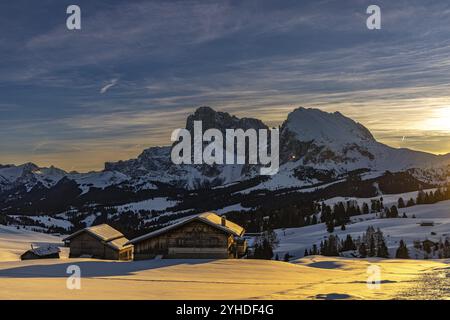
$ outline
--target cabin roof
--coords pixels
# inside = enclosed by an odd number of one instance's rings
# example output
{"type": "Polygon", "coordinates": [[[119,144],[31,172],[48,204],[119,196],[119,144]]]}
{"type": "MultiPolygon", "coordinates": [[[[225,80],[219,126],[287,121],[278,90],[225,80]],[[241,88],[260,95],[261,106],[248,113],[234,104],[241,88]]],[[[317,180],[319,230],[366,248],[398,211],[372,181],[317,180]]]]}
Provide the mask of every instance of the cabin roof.
{"type": "Polygon", "coordinates": [[[124,235],[120,232],[107,224],[101,224],[94,226],[90,227],[80,230],[65,238],[64,241],[69,240],[75,237],[84,232],[86,232],[90,234],[103,241],[110,241],[119,238],[124,237],[124,235]]]}
{"type": "Polygon", "coordinates": [[[128,244],[132,244],[155,237],[160,235],[166,232],[179,227],[193,221],[199,221],[205,223],[226,233],[240,237],[245,233],[244,228],[228,220],[225,220],[225,226],[222,226],[222,217],[214,213],[210,212],[206,212],[201,214],[186,218],[178,222],[173,224],[157,230],[136,238],[129,241],[128,244]]]}
{"type": "Polygon", "coordinates": [[[111,246],[117,249],[121,249],[123,248],[130,247],[130,245],[126,244],[130,241],[127,238],[124,237],[118,238],[107,243],[111,246]]]}
{"type": "Polygon", "coordinates": [[[61,251],[59,247],[53,245],[49,245],[47,246],[42,246],[37,248],[33,248],[25,252],[22,256],[27,253],[29,252],[41,257],[44,256],[46,256],[58,253],[61,251]]]}
{"type": "Polygon", "coordinates": [[[115,249],[122,249],[127,246],[128,239],[119,231],[115,229],[107,224],[101,224],[80,230],[62,240],[65,241],[70,240],[80,234],[86,232],[108,245],[115,249]]]}

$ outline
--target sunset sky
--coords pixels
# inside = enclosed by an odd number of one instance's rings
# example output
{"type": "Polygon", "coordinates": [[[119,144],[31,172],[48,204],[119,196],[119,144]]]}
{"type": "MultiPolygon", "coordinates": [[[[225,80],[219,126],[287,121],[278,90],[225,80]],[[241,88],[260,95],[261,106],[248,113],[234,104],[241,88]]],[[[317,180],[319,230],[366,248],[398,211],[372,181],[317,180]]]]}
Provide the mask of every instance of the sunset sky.
{"type": "Polygon", "coordinates": [[[135,157],[148,146],[169,144],[172,130],[183,127],[187,115],[201,105],[243,116],[260,118],[270,125],[280,124],[291,110],[299,106],[317,107],[327,111],[339,111],[368,127],[379,141],[394,146],[439,153],[450,153],[450,1],[321,1],[275,0],[233,1],[75,1],[55,0],[27,1],[17,0],[0,2],[0,164],[19,164],[30,161],[42,166],[54,165],[63,169],[84,171],[103,168],[103,162],[135,157]],[[77,3],[82,9],[82,31],[69,31],[66,27],[66,7],[77,3]],[[371,3],[381,6],[382,30],[368,30],[366,9],[371,3]]]}

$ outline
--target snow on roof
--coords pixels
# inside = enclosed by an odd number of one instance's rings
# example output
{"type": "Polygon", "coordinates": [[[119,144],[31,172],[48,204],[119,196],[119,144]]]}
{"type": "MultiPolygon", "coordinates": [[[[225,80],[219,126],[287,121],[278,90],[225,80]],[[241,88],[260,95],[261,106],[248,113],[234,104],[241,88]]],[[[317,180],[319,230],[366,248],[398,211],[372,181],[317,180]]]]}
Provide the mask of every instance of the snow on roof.
{"type": "Polygon", "coordinates": [[[194,221],[200,221],[225,232],[237,236],[242,236],[245,231],[242,227],[230,221],[225,219],[225,226],[222,226],[222,217],[214,213],[210,212],[206,212],[201,214],[191,217],[186,218],[176,223],[157,230],[136,238],[129,241],[128,244],[133,244],[144,240],[149,239],[162,234],[170,230],[181,226],[187,223],[194,221]]]}
{"type": "Polygon", "coordinates": [[[131,245],[126,244],[130,241],[127,238],[123,237],[116,239],[109,242],[107,244],[115,248],[121,250],[119,249],[130,247],[131,245]]]}
{"type": "Polygon", "coordinates": [[[84,232],[87,232],[103,241],[110,241],[118,238],[125,237],[122,233],[117,230],[106,224],[102,224],[90,227],[80,230],[65,238],[64,241],[69,240],[78,235],[84,232]]]}
{"type": "Polygon", "coordinates": [[[84,232],[88,233],[100,240],[104,242],[108,245],[116,249],[121,249],[129,246],[127,246],[128,239],[120,232],[107,224],[101,224],[94,226],[90,227],[80,230],[62,240],[65,241],[69,240],[75,237],[84,232]]]}
{"type": "Polygon", "coordinates": [[[96,235],[104,241],[111,241],[111,240],[123,237],[125,236],[120,232],[107,224],[100,224],[102,225],[98,225],[87,228],[87,230],[91,233],[96,235]]]}
{"type": "Polygon", "coordinates": [[[221,226],[222,217],[214,213],[208,212],[202,214],[198,216],[199,219],[205,221],[205,222],[209,222],[221,228],[221,229],[225,229],[229,232],[237,236],[241,236],[242,233],[243,235],[244,230],[242,227],[230,221],[225,219],[225,226],[221,226]]]}
{"type": "Polygon", "coordinates": [[[27,252],[31,252],[38,256],[45,256],[58,253],[61,251],[59,247],[51,245],[47,245],[49,246],[42,246],[37,248],[33,248],[27,251],[27,252]]]}

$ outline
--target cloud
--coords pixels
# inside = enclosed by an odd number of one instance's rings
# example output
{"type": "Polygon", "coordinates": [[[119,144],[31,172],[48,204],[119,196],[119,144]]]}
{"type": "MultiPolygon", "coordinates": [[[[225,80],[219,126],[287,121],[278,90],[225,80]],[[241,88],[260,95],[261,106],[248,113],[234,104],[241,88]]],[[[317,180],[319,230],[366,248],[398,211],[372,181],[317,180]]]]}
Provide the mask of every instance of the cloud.
{"type": "MultiPolygon", "coordinates": [[[[441,22],[449,20],[450,12],[445,1],[425,5],[420,1],[380,1],[382,12],[382,31],[374,33],[365,28],[365,0],[343,2],[317,1],[286,1],[277,3],[263,0],[221,1],[141,1],[112,4],[80,5],[85,12],[82,32],[68,32],[61,21],[58,8],[44,6],[49,11],[47,24],[41,23],[43,12],[19,8],[13,18],[0,21],[1,30],[13,30],[2,35],[3,50],[0,54],[0,95],[4,100],[0,106],[0,161],[13,161],[13,153],[24,162],[29,161],[30,151],[36,141],[52,141],[60,150],[65,145],[75,145],[81,150],[78,159],[83,167],[101,167],[103,160],[126,159],[128,153],[137,154],[145,146],[170,143],[170,131],[185,125],[186,116],[198,106],[205,105],[241,116],[258,117],[270,125],[278,125],[285,119],[288,112],[300,105],[321,108],[327,111],[340,111],[367,126],[380,140],[389,144],[439,152],[450,148],[444,136],[437,142],[424,132],[423,120],[434,115],[431,110],[450,104],[450,43],[448,36],[450,25],[441,22]],[[126,154],[119,154],[123,145],[128,145],[126,154]],[[106,94],[120,82],[120,89],[106,94]],[[34,29],[30,24],[34,21],[40,22],[34,29]],[[410,138],[422,136],[419,143],[410,138]],[[95,158],[88,155],[99,151],[95,158]]],[[[78,151],[57,153],[46,146],[47,162],[55,160],[70,163],[78,151]]]]}
{"type": "Polygon", "coordinates": [[[100,90],[100,94],[105,94],[107,91],[118,83],[118,79],[112,79],[107,85],[103,86],[100,90]]]}
{"type": "MultiPolygon", "coordinates": [[[[119,59],[132,57],[134,61],[154,58],[156,62],[162,58],[177,56],[188,48],[195,48],[219,40],[228,39],[232,37],[248,37],[252,35],[281,33],[302,26],[310,26],[317,21],[318,13],[303,10],[301,15],[286,8],[272,11],[268,10],[255,10],[259,5],[259,1],[248,1],[244,3],[235,3],[221,0],[208,2],[200,1],[153,1],[125,2],[111,6],[107,5],[96,10],[81,4],[81,9],[90,13],[82,19],[83,30],[79,32],[70,32],[61,27],[59,19],[45,30],[38,29],[34,34],[7,40],[11,45],[8,49],[8,54],[4,56],[6,70],[0,75],[0,80],[5,79],[18,82],[30,82],[44,78],[46,84],[66,85],[50,75],[63,72],[63,79],[66,71],[75,68],[95,66],[104,63],[115,64],[119,59]],[[12,54],[15,50],[19,54],[12,54]]],[[[48,15],[59,15],[48,7],[48,15]]],[[[11,21],[11,28],[16,28],[11,21]]],[[[87,82],[90,77],[84,77],[87,82]]],[[[34,16],[28,20],[35,20],[34,16]]]]}

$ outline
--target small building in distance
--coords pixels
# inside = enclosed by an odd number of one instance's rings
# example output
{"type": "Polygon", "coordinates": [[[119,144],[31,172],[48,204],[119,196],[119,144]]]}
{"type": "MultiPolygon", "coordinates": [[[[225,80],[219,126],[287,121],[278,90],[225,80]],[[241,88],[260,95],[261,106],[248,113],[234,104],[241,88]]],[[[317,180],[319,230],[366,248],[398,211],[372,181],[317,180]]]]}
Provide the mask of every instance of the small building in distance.
{"type": "Polygon", "coordinates": [[[133,245],[127,244],[128,240],[122,233],[106,224],[102,224],[100,225],[94,226],[77,231],[63,240],[66,246],[70,247],[70,258],[86,256],[99,259],[116,260],[133,260],[133,245]]]}
{"type": "Polygon", "coordinates": [[[31,249],[27,251],[21,255],[21,260],[42,259],[59,259],[60,257],[60,248],[54,245],[50,245],[42,246],[36,248],[32,245],[31,244],[31,249]]]}
{"type": "Polygon", "coordinates": [[[179,222],[149,233],[129,241],[128,244],[134,244],[134,260],[150,259],[160,256],[164,258],[199,259],[213,259],[236,258],[242,257],[246,252],[246,242],[243,238],[245,231],[242,227],[228,220],[223,216],[221,217],[214,213],[208,212],[187,218],[179,222]]]}

